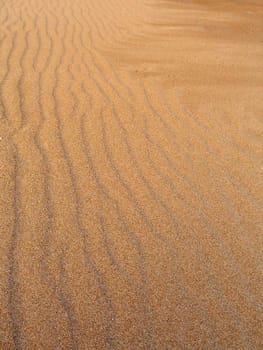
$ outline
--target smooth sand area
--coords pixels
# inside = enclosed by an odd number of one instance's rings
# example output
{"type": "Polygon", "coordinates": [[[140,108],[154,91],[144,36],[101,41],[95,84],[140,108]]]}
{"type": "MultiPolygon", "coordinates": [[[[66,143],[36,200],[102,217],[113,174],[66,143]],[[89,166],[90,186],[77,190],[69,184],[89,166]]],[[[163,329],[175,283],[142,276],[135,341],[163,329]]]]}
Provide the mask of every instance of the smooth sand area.
{"type": "Polygon", "coordinates": [[[263,292],[262,168],[263,64],[263,0],[0,0],[0,241],[0,350],[105,350],[259,350],[263,348],[262,326],[263,292]]]}

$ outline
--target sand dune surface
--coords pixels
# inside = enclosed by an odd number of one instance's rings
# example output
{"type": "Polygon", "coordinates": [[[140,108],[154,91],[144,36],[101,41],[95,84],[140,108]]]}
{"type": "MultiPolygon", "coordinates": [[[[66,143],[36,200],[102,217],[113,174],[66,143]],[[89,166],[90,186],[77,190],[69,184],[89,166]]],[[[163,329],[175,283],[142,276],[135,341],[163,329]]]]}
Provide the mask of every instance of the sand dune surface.
{"type": "Polygon", "coordinates": [[[63,349],[176,350],[258,350],[263,348],[262,323],[263,291],[262,182],[263,50],[263,4],[261,0],[213,0],[107,0],[0,0],[0,7],[0,240],[0,348],[4,350],[63,349]]]}

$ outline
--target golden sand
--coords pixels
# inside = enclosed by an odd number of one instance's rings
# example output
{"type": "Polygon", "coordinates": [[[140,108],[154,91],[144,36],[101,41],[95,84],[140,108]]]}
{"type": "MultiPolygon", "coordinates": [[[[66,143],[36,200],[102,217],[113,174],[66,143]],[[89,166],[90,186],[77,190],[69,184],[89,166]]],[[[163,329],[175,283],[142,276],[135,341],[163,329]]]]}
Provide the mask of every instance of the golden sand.
{"type": "Polygon", "coordinates": [[[0,349],[47,349],[192,350],[256,350],[262,349],[263,267],[262,202],[263,28],[263,0],[74,0],[0,0],[0,55],[0,248],[0,349]]]}

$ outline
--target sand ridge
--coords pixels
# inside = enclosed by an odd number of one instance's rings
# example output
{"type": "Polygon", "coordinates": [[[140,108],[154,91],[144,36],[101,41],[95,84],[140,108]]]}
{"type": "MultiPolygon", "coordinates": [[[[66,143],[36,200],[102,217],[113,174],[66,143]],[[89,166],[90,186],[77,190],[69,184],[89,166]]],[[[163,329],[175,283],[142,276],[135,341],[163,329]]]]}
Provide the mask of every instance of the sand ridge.
{"type": "Polygon", "coordinates": [[[263,340],[262,333],[262,159],[263,43],[263,7],[260,0],[216,1],[194,0],[190,1],[70,0],[11,0],[0,2],[0,95],[0,231],[1,235],[0,274],[0,349],[7,349],[239,349],[261,349],[263,340]]]}

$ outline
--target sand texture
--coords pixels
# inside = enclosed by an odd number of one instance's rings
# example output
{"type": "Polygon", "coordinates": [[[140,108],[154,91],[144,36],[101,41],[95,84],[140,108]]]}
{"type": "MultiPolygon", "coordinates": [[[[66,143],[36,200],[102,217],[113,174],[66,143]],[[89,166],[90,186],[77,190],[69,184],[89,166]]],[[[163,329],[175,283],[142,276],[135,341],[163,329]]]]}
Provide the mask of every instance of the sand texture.
{"type": "Polygon", "coordinates": [[[0,350],[105,350],[263,350],[263,250],[262,209],[263,189],[262,174],[263,126],[263,0],[0,0],[0,279],[0,350]]]}

